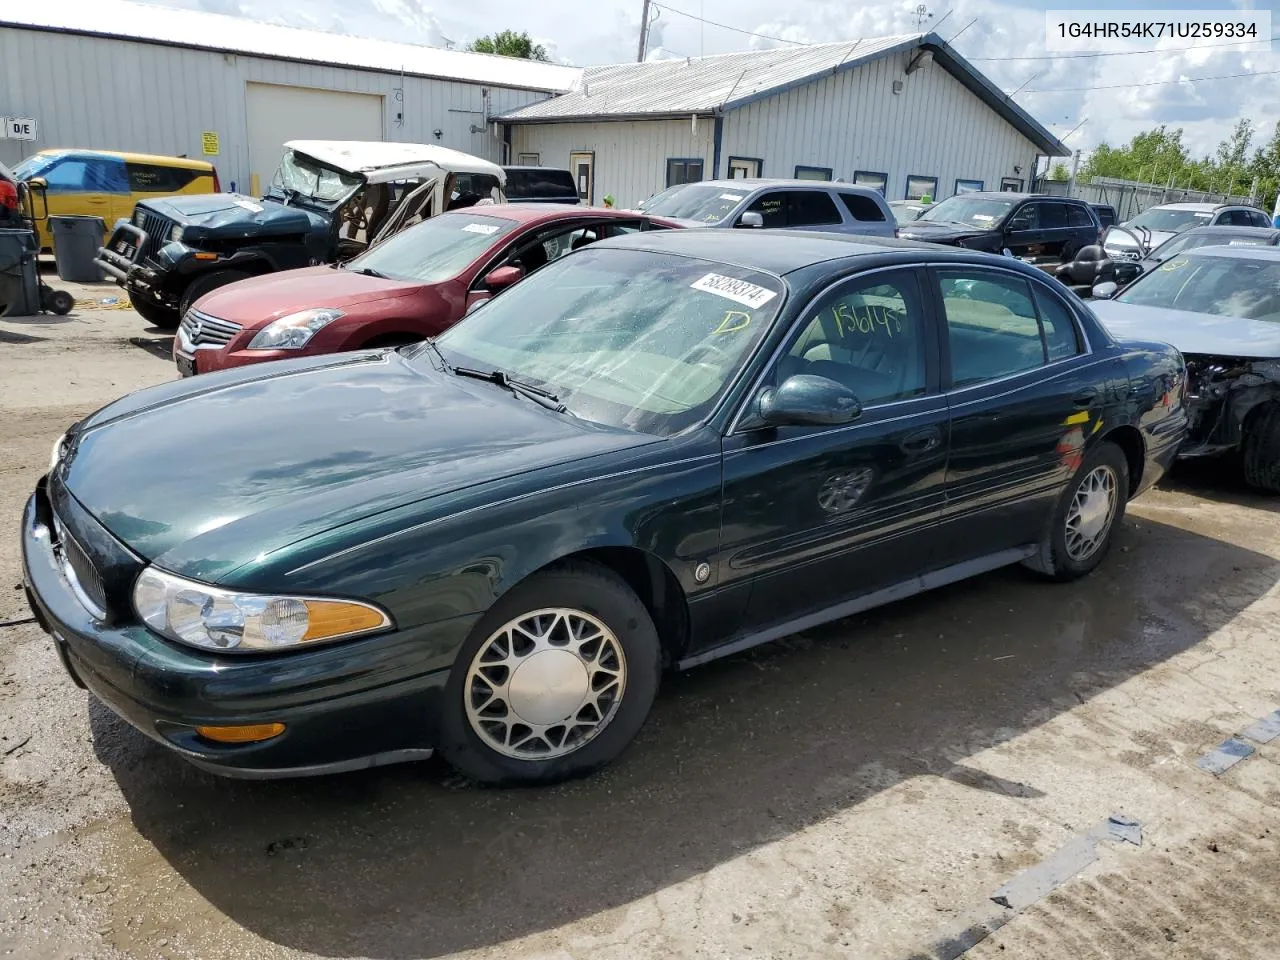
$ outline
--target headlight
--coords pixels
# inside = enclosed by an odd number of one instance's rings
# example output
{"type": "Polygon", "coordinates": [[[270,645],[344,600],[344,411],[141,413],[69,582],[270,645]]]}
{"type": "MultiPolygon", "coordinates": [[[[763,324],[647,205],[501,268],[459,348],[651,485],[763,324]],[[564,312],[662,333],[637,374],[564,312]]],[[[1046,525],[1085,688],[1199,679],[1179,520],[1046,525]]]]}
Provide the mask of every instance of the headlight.
{"type": "Polygon", "coordinates": [[[253,652],[281,650],[365,634],[394,626],[390,616],[375,606],[354,601],[253,594],[224,590],[149,567],[137,578],[133,592],[134,607],[140,618],[155,632],[191,646],[212,650],[253,652]]]}
{"type": "Polygon", "coordinates": [[[176,225],[171,230],[168,238],[170,242],[182,242],[184,228],[180,225],[176,225]]]}
{"type": "Polygon", "coordinates": [[[140,228],[144,225],[145,219],[145,213],[140,209],[136,209],[133,216],[134,225],[140,228]]]}
{"type": "Polygon", "coordinates": [[[51,453],[49,468],[49,473],[53,473],[62,458],[66,436],[65,433],[59,437],[53,446],[51,453]]]}
{"type": "Polygon", "coordinates": [[[297,349],[306,345],[315,333],[330,323],[344,316],[341,311],[329,308],[319,308],[306,310],[281,317],[259,331],[250,342],[248,349],[297,349]]]}

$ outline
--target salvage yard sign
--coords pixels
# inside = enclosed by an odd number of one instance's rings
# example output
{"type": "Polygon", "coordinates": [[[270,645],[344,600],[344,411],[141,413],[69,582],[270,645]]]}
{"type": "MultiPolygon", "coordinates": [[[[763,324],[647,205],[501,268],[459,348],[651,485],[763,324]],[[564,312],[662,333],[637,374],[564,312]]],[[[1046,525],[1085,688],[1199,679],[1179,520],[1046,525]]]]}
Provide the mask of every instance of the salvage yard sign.
{"type": "Polygon", "coordinates": [[[0,132],[0,136],[5,139],[32,141],[37,140],[37,123],[34,118],[18,117],[3,117],[0,132]]]}

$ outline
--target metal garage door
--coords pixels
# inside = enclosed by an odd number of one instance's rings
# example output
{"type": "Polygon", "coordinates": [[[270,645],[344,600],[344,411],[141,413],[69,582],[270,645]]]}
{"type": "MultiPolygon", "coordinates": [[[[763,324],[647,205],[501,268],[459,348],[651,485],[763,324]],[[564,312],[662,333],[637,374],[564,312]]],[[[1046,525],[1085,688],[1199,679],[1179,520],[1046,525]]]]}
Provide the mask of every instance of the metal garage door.
{"type": "Polygon", "coordinates": [[[383,100],[382,96],[251,82],[247,84],[248,135],[251,171],[250,192],[259,195],[266,190],[281,156],[283,143],[296,139],[383,140],[383,100]]]}

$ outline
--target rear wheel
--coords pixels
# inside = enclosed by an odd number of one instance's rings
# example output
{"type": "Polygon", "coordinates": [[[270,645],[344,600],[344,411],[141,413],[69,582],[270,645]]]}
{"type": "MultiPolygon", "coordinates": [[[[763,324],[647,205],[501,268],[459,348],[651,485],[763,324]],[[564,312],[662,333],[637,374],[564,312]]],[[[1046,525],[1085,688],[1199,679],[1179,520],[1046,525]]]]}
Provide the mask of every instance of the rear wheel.
{"type": "Polygon", "coordinates": [[[1123,451],[1114,443],[1102,442],[1087,456],[1061,496],[1037,553],[1026,561],[1025,565],[1055,580],[1068,581],[1088,574],[1099,565],[1109,550],[1116,531],[1123,517],[1129,488],[1128,461],[1123,451]]]}
{"type": "Polygon", "coordinates": [[[648,715],[658,685],[661,657],[657,633],[647,609],[625,582],[610,570],[592,563],[572,562],[537,573],[505,594],[479,622],[460,652],[446,687],[441,719],[440,750],[447,760],[464,774],[480,782],[496,784],[548,783],[588,774],[616,758],[632,740],[648,715]]]}
{"type": "Polygon", "coordinates": [[[180,321],[180,314],[172,308],[138,296],[130,295],[130,302],[134,310],[147,322],[155,327],[166,330],[176,329],[180,321]]]}
{"type": "Polygon", "coordinates": [[[1262,405],[1253,411],[1245,425],[1242,448],[1244,480],[1251,486],[1272,493],[1280,493],[1280,403],[1272,401],[1262,405]]]}
{"type": "Polygon", "coordinates": [[[216,289],[234,282],[248,278],[253,275],[240,270],[228,270],[218,271],[199,277],[188,286],[182,297],[179,312],[179,317],[185,316],[189,309],[202,297],[216,289]]]}

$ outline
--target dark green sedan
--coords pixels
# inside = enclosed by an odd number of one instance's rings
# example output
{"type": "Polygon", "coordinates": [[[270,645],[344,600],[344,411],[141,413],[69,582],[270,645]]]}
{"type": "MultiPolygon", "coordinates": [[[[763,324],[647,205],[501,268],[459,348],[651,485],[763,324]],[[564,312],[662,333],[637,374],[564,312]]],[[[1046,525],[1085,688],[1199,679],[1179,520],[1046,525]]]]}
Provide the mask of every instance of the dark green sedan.
{"type": "Polygon", "coordinates": [[[1169,346],[1113,340],[1082,303],[1045,275],[1010,258],[896,241],[755,230],[646,233],[600,242],[555,262],[483,306],[431,343],[278,362],[152,387],[119,400],[73,426],[60,441],[22,519],[28,601],[72,677],[140,730],[205,769],[243,777],[288,776],[360,768],[440,753],[468,776],[484,782],[546,782],[591,771],[619,755],[645,722],[664,668],[683,668],[996,567],[1020,562],[1061,581],[1087,574],[1103,559],[1127,502],[1163,475],[1185,431],[1184,362],[1169,346]]]}

